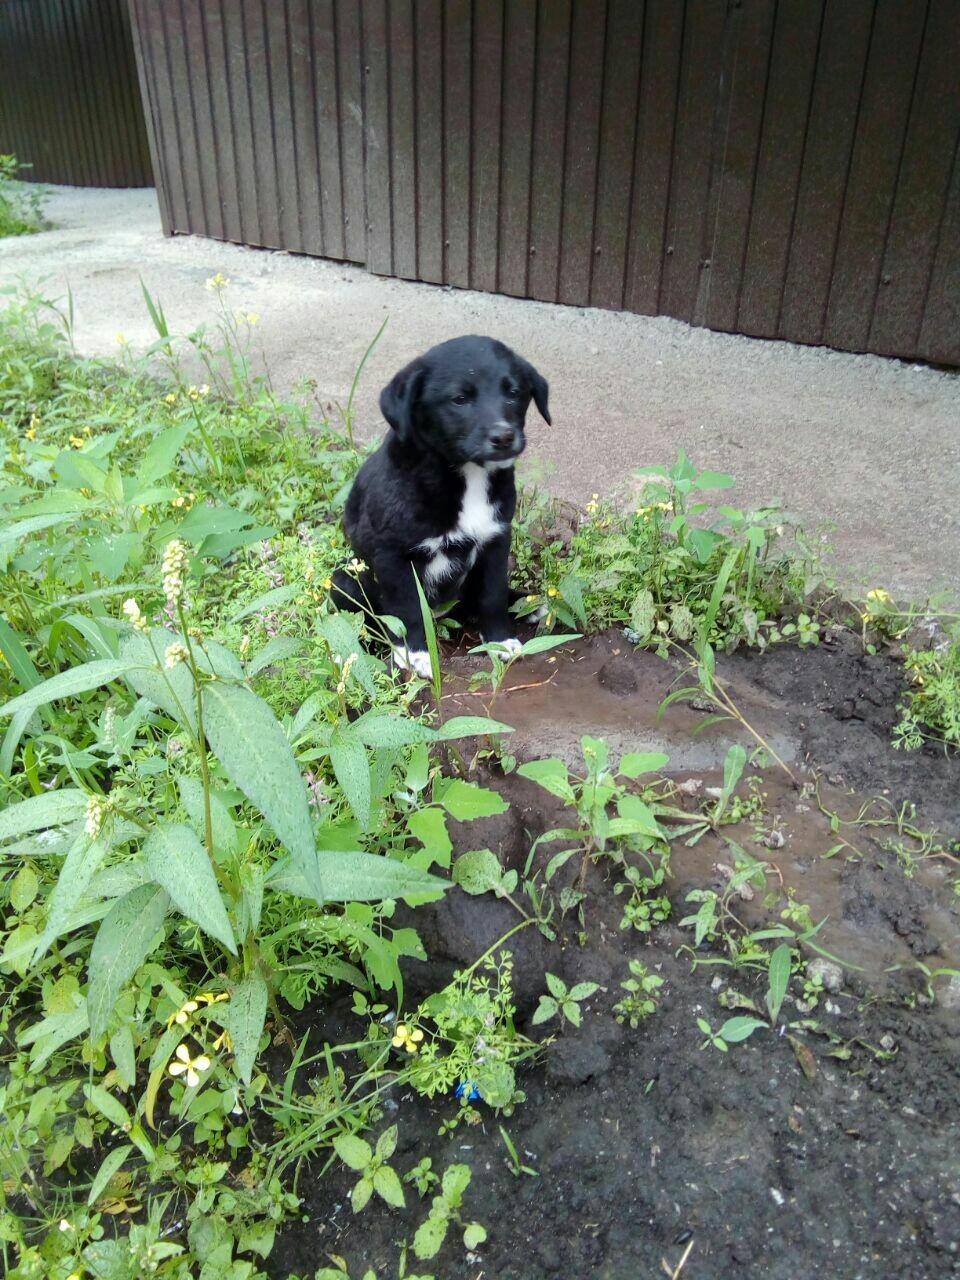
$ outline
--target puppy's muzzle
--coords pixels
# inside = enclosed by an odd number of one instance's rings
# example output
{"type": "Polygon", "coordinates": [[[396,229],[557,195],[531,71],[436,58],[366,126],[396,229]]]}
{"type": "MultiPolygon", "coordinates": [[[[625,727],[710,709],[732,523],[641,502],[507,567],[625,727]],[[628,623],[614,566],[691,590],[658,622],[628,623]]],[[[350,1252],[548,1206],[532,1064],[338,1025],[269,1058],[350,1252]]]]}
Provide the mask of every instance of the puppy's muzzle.
{"type": "Polygon", "coordinates": [[[518,456],[523,451],[524,441],[522,434],[507,424],[496,424],[488,437],[488,443],[492,460],[502,460],[518,456]]]}

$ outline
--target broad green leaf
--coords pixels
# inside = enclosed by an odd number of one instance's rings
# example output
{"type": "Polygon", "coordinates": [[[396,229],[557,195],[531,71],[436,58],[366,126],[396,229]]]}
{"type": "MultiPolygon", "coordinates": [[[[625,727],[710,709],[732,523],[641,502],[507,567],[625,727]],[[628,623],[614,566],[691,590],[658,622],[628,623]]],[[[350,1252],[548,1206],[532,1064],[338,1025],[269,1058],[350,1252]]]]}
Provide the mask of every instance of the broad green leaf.
{"type": "Polygon", "coordinates": [[[18,635],[4,618],[0,616],[0,652],[21,688],[26,691],[41,683],[42,679],[18,635]]]}
{"type": "Polygon", "coordinates": [[[476,736],[496,735],[513,732],[512,727],[500,722],[485,717],[469,716],[452,717],[436,729],[436,736],[439,740],[446,741],[467,737],[476,736]]]}
{"type": "Polygon", "coordinates": [[[10,884],[10,904],[16,914],[20,914],[28,908],[36,898],[39,888],[39,878],[31,866],[27,865],[21,868],[10,884]]]}
{"type": "Polygon", "coordinates": [[[5,566],[10,555],[19,540],[27,536],[39,533],[68,521],[72,518],[70,513],[36,516],[7,524],[0,532],[0,565],[5,566]]]}
{"type": "Polygon", "coordinates": [[[571,1000],[563,1001],[562,1008],[564,1018],[574,1026],[579,1028],[581,1025],[581,1013],[578,1004],[571,1000]]]}
{"type": "Polygon", "coordinates": [[[599,984],[587,981],[575,984],[568,993],[571,1000],[577,1001],[581,1001],[588,998],[596,992],[599,988],[599,984]]]}
{"type": "Polygon", "coordinates": [[[661,752],[628,752],[622,756],[619,766],[619,773],[623,776],[631,779],[635,779],[645,773],[657,772],[665,767],[669,761],[669,756],[661,752]]]}
{"type": "Polygon", "coordinates": [[[454,778],[437,797],[441,805],[457,820],[462,821],[495,815],[506,811],[509,805],[497,792],[454,778]]]}
{"type": "Polygon", "coordinates": [[[567,768],[561,760],[554,758],[524,763],[517,770],[518,774],[535,782],[548,792],[570,803],[574,802],[575,796],[569,781],[567,768]]]}
{"type": "Polygon", "coordinates": [[[299,584],[288,584],[268,591],[258,596],[230,617],[229,621],[234,624],[255,613],[270,610],[295,598],[303,590],[299,584]]]}
{"type": "Polygon", "coordinates": [[[710,490],[730,488],[735,486],[736,482],[734,478],[727,474],[708,470],[700,473],[695,477],[694,488],[700,490],[710,490]]]}
{"type": "Polygon", "coordinates": [[[43,793],[10,805],[0,812],[0,840],[67,823],[79,817],[84,811],[87,799],[86,794],[78,789],[63,789],[43,793]]]}
{"type": "Polygon", "coordinates": [[[452,845],[447,828],[445,815],[440,808],[430,807],[417,810],[410,814],[407,820],[408,829],[413,836],[422,842],[424,847],[441,866],[449,868],[452,849],[452,845]]]}
{"type": "Polygon", "coordinates": [[[100,1085],[88,1085],[83,1086],[83,1092],[89,1103],[107,1119],[110,1123],[123,1130],[129,1129],[132,1119],[121,1102],[100,1085]]]}
{"type": "Polygon", "coordinates": [[[501,883],[503,874],[499,861],[488,848],[466,852],[457,859],[452,870],[453,881],[470,895],[478,895],[496,889],[501,883]]]}
{"type": "Polygon", "coordinates": [[[305,639],[295,637],[278,635],[270,639],[246,665],[246,676],[251,677],[273,664],[280,662],[292,656],[302,650],[306,643],[305,639]]]}
{"type": "Polygon", "coordinates": [[[100,660],[79,665],[50,678],[8,702],[0,708],[0,716],[9,716],[28,709],[32,711],[55,700],[70,697],[97,688],[129,673],[135,664],[122,659],[100,660]]]}
{"type": "Polygon", "coordinates": [[[349,614],[334,613],[317,619],[317,630],[329,646],[331,653],[338,654],[343,662],[350,656],[354,657],[352,673],[359,681],[367,694],[373,699],[376,695],[376,685],[374,677],[375,663],[364,651],[349,614]]]}
{"type": "Polygon", "coordinates": [[[132,663],[127,679],[136,693],[196,734],[196,701],[195,683],[187,663],[180,663],[168,670],[163,668],[163,659],[166,648],[178,638],[163,628],[154,628],[149,634],[133,633],[123,638],[120,647],[121,659],[132,663]]]}
{"type": "Polygon", "coordinates": [[[88,1004],[91,1039],[96,1043],[106,1029],[121,990],[151,950],[169,906],[168,894],[156,884],[143,884],[132,890],[115,904],[102,921],[91,950],[89,965],[88,1004]]]}
{"type": "MultiPolygon", "coordinates": [[[[211,790],[209,798],[214,847],[217,852],[230,853],[236,851],[236,827],[232,816],[225,802],[216,791],[211,790]]],[[[205,837],[204,789],[201,780],[191,777],[181,777],[177,780],[183,805],[198,835],[204,840],[205,837]]]]}
{"type": "Polygon", "coordinates": [[[415,1233],[413,1245],[414,1252],[419,1260],[429,1260],[436,1256],[442,1246],[447,1230],[448,1223],[447,1218],[430,1216],[420,1226],[415,1233]]]}
{"type": "Polygon", "coordinates": [[[136,1069],[135,1050],[131,1028],[128,1024],[123,1024],[113,1035],[110,1040],[110,1052],[122,1081],[127,1088],[132,1088],[136,1081],[136,1069]]]}
{"type": "Polygon", "coordinates": [[[396,1150],[398,1138],[398,1125],[392,1125],[381,1133],[376,1144],[376,1155],[379,1160],[384,1161],[389,1160],[396,1150]]]}
{"type": "Polygon", "coordinates": [[[360,1212],[370,1201],[373,1191],[373,1180],[369,1177],[364,1177],[354,1185],[351,1191],[351,1205],[354,1213],[360,1212]]]}
{"type": "Polygon", "coordinates": [[[566,984],[554,974],[547,972],[545,978],[548,989],[553,997],[557,1000],[562,1000],[566,998],[568,994],[566,984]]]}
{"type": "Polygon", "coordinates": [[[370,824],[372,804],[370,766],[365,749],[358,743],[340,739],[329,748],[330,759],[337,781],[363,830],[367,830],[370,824]]]}
{"type": "Polygon", "coordinates": [[[779,945],[772,954],[769,963],[768,990],[766,994],[766,1004],[772,1023],[776,1023],[789,982],[792,965],[792,956],[789,946],[784,943],[779,945]]]}
{"type": "Polygon", "coordinates": [[[291,748],[275,715],[265,702],[246,687],[215,681],[203,686],[204,726],[208,742],[230,779],[264,815],[277,836],[287,849],[315,898],[321,900],[322,887],[318,877],[312,824],[305,786],[291,748]]]}
{"type": "Polygon", "coordinates": [[[728,1044],[741,1042],[747,1038],[758,1028],[766,1027],[768,1025],[762,1020],[745,1016],[737,1016],[726,1021],[719,1029],[717,1033],[728,1044]]]}
{"type": "Polygon", "coordinates": [[[374,1172],[373,1179],[374,1188],[378,1195],[390,1206],[396,1208],[405,1208],[405,1198],[398,1174],[390,1167],[384,1164],[374,1172]]]}
{"type": "Polygon", "coordinates": [[[636,795],[628,794],[620,797],[617,806],[619,817],[610,820],[610,834],[644,834],[655,840],[667,840],[666,834],[659,825],[651,808],[636,795]]]}
{"type": "Polygon", "coordinates": [[[541,995],[539,999],[539,1004],[531,1020],[533,1025],[538,1025],[549,1020],[555,1016],[559,1007],[557,1001],[551,997],[547,996],[541,995]]]}
{"type": "Polygon", "coordinates": [[[212,535],[232,533],[246,528],[254,523],[256,517],[248,512],[240,512],[226,505],[210,506],[199,504],[192,507],[178,528],[178,535],[182,540],[195,544],[199,544],[212,535]]]}
{"type": "Polygon", "coordinates": [[[233,1042],[237,1072],[244,1083],[249,1084],[266,1018],[268,994],[265,982],[258,973],[250,973],[235,989],[227,1006],[226,1017],[227,1027],[233,1042]]]}
{"type": "MultiPolygon", "coordinates": [[[[155,437],[140,459],[137,475],[139,483],[144,486],[149,486],[166,477],[174,467],[178,455],[195,424],[191,422],[167,428],[155,437]]],[[[142,502],[142,498],[138,491],[131,499],[132,503],[142,502]]]]}
{"type": "MultiPolygon", "coordinates": [[[[133,1148],[131,1144],[125,1144],[110,1151],[104,1159],[91,1185],[87,1201],[88,1206],[93,1206],[107,1187],[111,1179],[118,1171],[133,1148]]],[[[115,1271],[112,1267],[109,1272],[110,1277],[115,1275],[115,1271]]],[[[95,1274],[108,1274],[96,1270],[95,1274]]]]}
{"type": "Polygon", "coordinates": [[[164,888],[179,911],[236,956],[237,947],[215,874],[205,848],[192,828],[185,824],[164,824],[154,828],[145,843],[143,851],[149,873],[155,882],[164,888]]]}
{"type": "Polygon", "coordinates": [[[109,850],[108,842],[101,838],[92,840],[85,832],[81,832],[67,854],[50,898],[44,930],[37,942],[33,958],[34,965],[48,949],[51,944],[70,926],[72,914],[80,904],[91,881],[109,850]]]}
{"type": "Polygon", "coordinates": [[[356,1172],[361,1172],[369,1166],[373,1159],[373,1150],[366,1141],[353,1134],[340,1134],[333,1138],[333,1147],[342,1162],[356,1172]]]}
{"type": "MultiPolygon", "coordinates": [[[[381,855],[364,852],[348,851],[336,852],[324,850],[315,855],[321,887],[322,897],[315,899],[322,905],[331,902],[359,902],[406,898],[423,893],[435,893],[450,887],[448,882],[427,872],[381,855]]],[[[305,897],[315,898],[299,870],[285,860],[277,863],[267,880],[272,888],[305,897]]]]}
{"type": "Polygon", "coordinates": [[[463,1235],[463,1242],[466,1249],[472,1251],[487,1240],[487,1232],[485,1227],[481,1224],[477,1222],[471,1222],[465,1227],[463,1235]]]}
{"type": "Polygon", "coordinates": [[[405,745],[436,740],[436,731],[414,719],[400,715],[375,711],[367,713],[348,725],[339,726],[338,737],[342,742],[357,743],[374,748],[387,749],[395,748],[405,745]]]}

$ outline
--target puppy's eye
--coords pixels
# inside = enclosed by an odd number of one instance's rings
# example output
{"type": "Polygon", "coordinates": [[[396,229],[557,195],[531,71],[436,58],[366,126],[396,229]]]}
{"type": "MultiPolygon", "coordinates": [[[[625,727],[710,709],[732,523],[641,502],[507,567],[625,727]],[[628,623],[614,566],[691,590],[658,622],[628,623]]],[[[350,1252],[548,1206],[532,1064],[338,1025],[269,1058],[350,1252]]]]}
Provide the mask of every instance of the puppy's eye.
{"type": "Polygon", "coordinates": [[[465,405],[468,401],[468,397],[465,393],[461,392],[453,397],[453,403],[459,406],[465,405]]]}
{"type": "Polygon", "coordinates": [[[512,399],[517,399],[521,397],[521,392],[519,388],[515,386],[513,386],[507,389],[507,396],[512,399]]]}

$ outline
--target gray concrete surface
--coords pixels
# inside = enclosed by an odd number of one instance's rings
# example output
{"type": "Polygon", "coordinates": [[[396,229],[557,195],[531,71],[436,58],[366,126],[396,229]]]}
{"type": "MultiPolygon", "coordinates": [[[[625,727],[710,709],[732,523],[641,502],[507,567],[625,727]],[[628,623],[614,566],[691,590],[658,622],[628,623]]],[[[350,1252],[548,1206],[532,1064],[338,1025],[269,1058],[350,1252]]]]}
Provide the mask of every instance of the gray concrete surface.
{"type": "Polygon", "coordinates": [[[743,508],[778,498],[821,540],[848,587],[880,585],[915,600],[941,590],[960,601],[960,375],[880,358],[718,334],[667,319],[544,304],[379,278],[357,267],[189,237],[162,237],[154,192],[53,188],[47,210],[54,229],[32,237],[0,240],[0,283],[44,280],[48,294],[74,290],[77,346],[85,353],[113,353],[118,330],[138,347],[154,338],[140,293],[138,274],[162,301],[172,328],[182,333],[215,316],[215,299],[203,284],[217,270],[230,277],[229,302],[260,313],[255,339],[279,389],[315,378],[320,398],[345,401],[357,363],[385,316],[390,321],[365,370],[358,401],[358,430],[368,438],[384,430],[376,405],[379,389],[399,366],[437,341],[466,332],[489,333],[517,347],[551,382],[552,429],[530,411],[526,469],[546,468],[545,488],[580,503],[593,493],[626,495],[636,467],[669,463],[682,446],[699,467],[727,471],[738,479],[731,501],[743,508]]]}

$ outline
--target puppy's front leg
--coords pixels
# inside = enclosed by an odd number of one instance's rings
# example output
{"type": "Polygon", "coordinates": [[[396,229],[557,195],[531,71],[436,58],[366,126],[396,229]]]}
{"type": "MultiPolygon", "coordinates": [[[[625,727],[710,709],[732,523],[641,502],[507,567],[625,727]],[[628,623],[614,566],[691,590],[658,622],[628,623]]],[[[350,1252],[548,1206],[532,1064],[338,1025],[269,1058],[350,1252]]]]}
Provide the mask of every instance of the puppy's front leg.
{"type": "Polygon", "coordinates": [[[425,679],[431,679],[431,667],[419,599],[416,589],[413,566],[409,560],[394,552],[381,552],[375,557],[373,567],[382,612],[396,617],[404,624],[406,635],[402,638],[391,635],[393,645],[392,654],[397,666],[405,670],[412,670],[425,679]]]}
{"type": "Polygon", "coordinates": [[[511,654],[520,649],[521,643],[514,636],[514,621],[509,612],[508,562],[511,536],[507,533],[492,540],[482,548],[470,576],[470,588],[474,598],[475,608],[484,642],[500,642],[511,654]]]}

